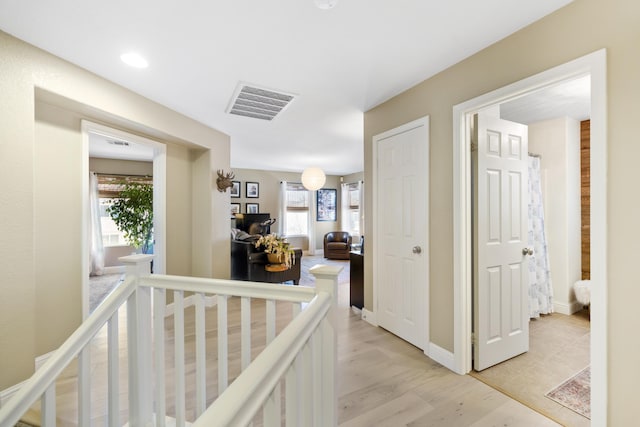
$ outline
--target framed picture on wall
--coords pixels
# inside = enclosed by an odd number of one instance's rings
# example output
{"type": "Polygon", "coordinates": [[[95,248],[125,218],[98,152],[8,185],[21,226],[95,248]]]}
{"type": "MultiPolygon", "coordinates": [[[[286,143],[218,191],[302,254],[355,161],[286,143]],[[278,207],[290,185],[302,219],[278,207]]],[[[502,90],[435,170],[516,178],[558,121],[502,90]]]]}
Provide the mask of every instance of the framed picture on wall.
{"type": "Polygon", "coordinates": [[[246,213],[259,213],[259,204],[257,203],[246,203],[246,213]]]}
{"type": "Polygon", "coordinates": [[[232,186],[230,190],[230,194],[231,198],[240,198],[241,194],[241,182],[239,181],[232,181],[232,186]]]}
{"type": "Polygon", "coordinates": [[[259,183],[255,182],[246,182],[246,198],[258,198],[259,196],[259,183]]]}
{"type": "Polygon", "coordinates": [[[321,189],[317,191],[317,221],[336,221],[337,217],[336,209],[337,189],[321,189]]]}
{"type": "Polygon", "coordinates": [[[232,218],[235,214],[240,213],[240,203],[231,203],[230,206],[230,212],[232,218]]]}

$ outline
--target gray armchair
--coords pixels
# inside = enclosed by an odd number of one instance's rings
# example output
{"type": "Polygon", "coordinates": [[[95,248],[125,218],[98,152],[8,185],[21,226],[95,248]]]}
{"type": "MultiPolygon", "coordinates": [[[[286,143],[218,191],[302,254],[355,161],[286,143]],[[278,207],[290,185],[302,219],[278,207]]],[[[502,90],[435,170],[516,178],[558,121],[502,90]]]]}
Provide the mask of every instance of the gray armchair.
{"type": "Polygon", "coordinates": [[[333,231],[324,235],[324,257],[330,259],[344,259],[348,260],[351,247],[352,239],[348,232],[340,231],[333,231]]]}

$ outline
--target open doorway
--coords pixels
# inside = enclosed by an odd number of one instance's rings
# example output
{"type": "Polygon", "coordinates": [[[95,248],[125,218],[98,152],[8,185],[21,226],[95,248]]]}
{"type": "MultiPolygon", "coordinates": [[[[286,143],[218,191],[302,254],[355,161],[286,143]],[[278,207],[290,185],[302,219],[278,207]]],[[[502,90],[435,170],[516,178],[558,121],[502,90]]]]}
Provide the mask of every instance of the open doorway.
{"type": "Polygon", "coordinates": [[[454,357],[456,371],[462,374],[471,371],[472,353],[472,316],[473,236],[471,202],[472,186],[469,123],[475,112],[523,97],[528,94],[588,75],[591,79],[591,150],[590,155],[591,177],[591,280],[594,284],[591,290],[591,342],[590,351],[591,373],[591,422],[595,425],[605,424],[607,412],[606,302],[607,288],[607,268],[606,245],[607,240],[606,187],[606,52],[601,50],[455,106],[453,111],[454,129],[454,246],[454,325],[455,332],[454,357]]]}
{"type": "Polygon", "coordinates": [[[135,249],[128,244],[107,213],[108,205],[118,198],[118,192],[127,186],[138,186],[152,189],[153,235],[151,240],[154,257],[154,272],[164,272],[165,264],[165,191],[166,149],[164,144],[135,135],[83,120],[84,175],[86,179],[83,205],[85,209],[84,241],[86,246],[83,279],[83,317],[87,317],[90,313],[121,281],[124,270],[118,258],[132,253],[135,249]],[[100,260],[96,269],[95,257],[100,260]]]}
{"type": "MultiPolygon", "coordinates": [[[[496,363],[486,363],[487,358],[496,356],[496,352],[474,362],[472,376],[501,391],[564,425],[589,425],[590,412],[588,395],[590,360],[590,331],[589,310],[584,308],[588,301],[578,301],[573,285],[582,283],[582,228],[582,218],[588,219],[588,203],[584,216],[581,201],[588,202],[589,187],[581,188],[581,180],[588,178],[589,152],[581,160],[581,129],[590,118],[590,75],[584,75],[537,91],[478,112],[484,120],[475,119],[481,123],[493,123],[489,134],[494,135],[505,124],[515,124],[515,129],[524,131],[523,145],[529,146],[516,160],[508,153],[508,162],[518,161],[525,177],[523,187],[529,189],[522,220],[524,240],[517,245],[515,262],[521,268],[524,292],[521,305],[525,307],[523,321],[526,331],[519,331],[527,337],[526,347],[497,359],[496,363]],[[525,247],[528,253],[519,253],[525,247]]],[[[474,221],[474,236],[478,236],[474,250],[474,260],[482,260],[474,264],[474,281],[483,280],[482,271],[493,271],[496,267],[482,268],[483,260],[495,253],[496,241],[483,245],[483,221],[474,221]]],[[[473,157],[474,163],[490,162],[495,165],[495,155],[486,153],[486,139],[481,138],[473,157]]],[[[477,316],[474,322],[474,353],[478,353],[483,341],[482,333],[489,325],[477,323],[477,316]]],[[[481,301],[492,300],[476,292],[495,294],[493,287],[481,287],[474,283],[474,308],[481,301]]],[[[474,200],[474,218],[491,206],[481,200],[474,200]]],[[[474,167],[473,179],[479,188],[484,178],[479,175],[483,168],[474,167]]],[[[511,318],[506,340],[515,338],[515,324],[511,318]]],[[[493,336],[492,345],[500,345],[500,338],[493,336]]],[[[508,293],[511,283],[507,283],[501,294],[508,293]]],[[[496,171],[493,165],[491,170],[484,172],[487,177],[496,171]]],[[[514,234],[508,240],[513,243],[514,234]]],[[[585,243],[589,245],[588,234],[585,243]]]]}

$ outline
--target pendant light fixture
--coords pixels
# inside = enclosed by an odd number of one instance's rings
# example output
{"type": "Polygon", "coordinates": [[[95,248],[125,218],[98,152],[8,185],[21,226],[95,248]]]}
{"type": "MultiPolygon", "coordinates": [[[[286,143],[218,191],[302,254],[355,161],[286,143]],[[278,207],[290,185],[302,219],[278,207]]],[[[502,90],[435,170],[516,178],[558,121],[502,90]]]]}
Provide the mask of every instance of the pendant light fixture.
{"type": "Polygon", "coordinates": [[[326,180],[326,176],[322,169],[315,167],[309,167],[303,171],[301,178],[302,183],[305,188],[311,191],[319,190],[324,184],[326,180]]]}

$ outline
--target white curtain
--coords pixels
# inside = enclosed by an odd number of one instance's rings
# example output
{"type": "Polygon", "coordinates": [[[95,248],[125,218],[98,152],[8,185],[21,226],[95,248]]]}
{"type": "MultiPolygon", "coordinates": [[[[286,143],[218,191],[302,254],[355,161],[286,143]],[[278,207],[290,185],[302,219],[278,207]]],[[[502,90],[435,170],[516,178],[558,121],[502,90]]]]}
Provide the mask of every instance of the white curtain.
{"type": "Polygon", "coordinates": [[[364,194],[364,182],[359,180],[358,184],[359,198],[359,226],[360,236],[364,236],[365,227],[364,194]]]}
{"type": "Polygon", "coordinates": [[[90,209],[90,223],[91,227],[90,238],[90,275],[102,275],[104,272],[104,265],[105,261],[104,256],[104,250],[102,238],[98,185],[98,180],[97,176],[94,172],[90,172],[90,182],[89,189],[90,193],[89,197],[90,209]]]}
{"type": "Polygon", "coordinates": [[[536,318],[543,314],[553,313],[553,291],[551,279],[545,227],[541,179],[540,172],[540,157],[529,156],[529,193],[528,220],[529,224],[528,245],[534,252],[529,259],[529,309],[531,318],[536,318]]]}
{"type": "Polygon", "coordinates": [[[281,236],[286,236],[286,229],[287,205],[287,181],[282,181],[280,184],[279,199],[279,203],[277,223],[278,234],[281,236]]]}
{"type": "Polygon", "coordinates": [[[348,231],[351,233],[350,222],[350,209],[349,197],[350,185],[345,183],[344,182],[341,186],[341,230],[348,231]]]}
{"type": "Polygon", "coordinates": [[[309,255],[316,255],[316,232],[314,216],[317,212],[316,207],[316,202],[315,191],[309,191],[309,206],[308,225],[308,235],[309,255]]]}

